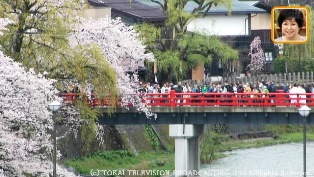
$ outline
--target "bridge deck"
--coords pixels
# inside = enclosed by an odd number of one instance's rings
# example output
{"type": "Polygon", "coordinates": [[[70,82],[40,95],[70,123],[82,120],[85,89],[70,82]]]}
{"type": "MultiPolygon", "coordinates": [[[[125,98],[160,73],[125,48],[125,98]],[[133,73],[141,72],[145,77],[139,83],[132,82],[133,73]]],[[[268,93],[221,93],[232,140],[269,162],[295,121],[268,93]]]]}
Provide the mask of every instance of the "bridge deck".
{"type": "MultiPolygon", "coordinates": [[[[297,107],[225,107],[173,107],[175,108],[167,107],[152,107],[152,112],[157,113],[157,118],[151,117],[148,119],[144,113],[140,113],[136,110],[131,108],[127,109],[120,107],[115,114],[110,115],[106,113],[106,108],[100,108],[104,110],[104,114],[99,118],[100,124],[171,124],[302,124],[303,119],[299,114],[297,107]]],[[[307,124],[314,124],[314,116],[312,119],[311,113],[307,119],[307,124]]]]}

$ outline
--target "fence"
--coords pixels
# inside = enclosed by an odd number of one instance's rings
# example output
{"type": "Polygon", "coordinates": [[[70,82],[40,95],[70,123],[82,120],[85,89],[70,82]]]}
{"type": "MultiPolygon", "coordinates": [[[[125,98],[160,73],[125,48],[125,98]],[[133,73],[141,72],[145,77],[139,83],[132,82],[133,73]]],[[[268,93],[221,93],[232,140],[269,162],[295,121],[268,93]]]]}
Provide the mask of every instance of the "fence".
{"type": "Polygon", "coordinates": [[[230,83],[249,83],[256,84],[260,81],[262,80],[267,81],[271,81],[274,83],[283,83],[287,84],[302,83],[308,83],[313,84],[314,82],[314,72],[312,71],[310,72],[304,72],[276,74],[267,74],[252,76],[246,77],[248,76],[236,76],[224,77],[220,79],[220,76],[216,77],[210,77],[200,82],[193,80],[188,80],[182,81],[192,84],[192,85],[205,82],[205,83],[218,82],[222,83],[226,81],[230,83]]]}

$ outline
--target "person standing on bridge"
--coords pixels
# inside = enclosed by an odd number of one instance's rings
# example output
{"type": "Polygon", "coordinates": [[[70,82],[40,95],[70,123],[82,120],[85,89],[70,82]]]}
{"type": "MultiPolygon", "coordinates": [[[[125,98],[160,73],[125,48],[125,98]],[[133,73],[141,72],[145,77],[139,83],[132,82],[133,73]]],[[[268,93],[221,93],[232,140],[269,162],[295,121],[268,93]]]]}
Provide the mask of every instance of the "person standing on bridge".
{"type": "Polygon", "coordinates": [[[289,95],[291,99],[291,103],[292,105],[297,103],[297,99],[298,95],[297,95],[299,92],[298,86],[299,85],[295,84],[290,88],[289,93],[291,94],[289,95]]]}
{"type": "Polygon", "coordinates": [[[268,90],[266,85],[264,85],[262,90],[261,93],[263,93],[262,97],[264,98],[268,98],[268,96],[269,90],[268,90]]]}
{"type": "Polygon", "coordinates": [[[252,91],[251,87],[249,83],[247,83],[244,87],[244,93],[251,93],[252,91]]]}
{"type": "MultiPolygon", "coordinates": [[[[186,82],[183,87],[183,95],[184,93],[183,98],[188,98],[190,97],[188,93],[192,92],[191,91],[191,89],[188,83],[186,82]]],[[[183,102],[184,103],[186,103],[186,99],[184,99],[183,102]]]]}
{"type": "Polygon", "coordinates": [[[229,81],[225,81],[223,88],[223,92],[226,93],[227,93],[230,92],[228,93],[232,92],[232,86],[227,82],[229,81]]]}
{"type": "Polygon", "coordinates": [[[234,83],[232,89],[233,93],[237,93],[238,91],[238,87],[236,83],[234,83]]]}
{"type": "MultiPolygon", "coordinates": [[[[271,81],[269,81],[267,87],[267,88],[270,94],[271,93],[276,93],[277,88],[273,82],[271,81]]],[[[270,101],[272,103],[276,102],[274,101],[275,97],[274,95],[269,95],[270,101]]]]}
{"type": "Polygon", "coordinates": [[[201,92],[203,93],[207,93],[208,92],[208,88],[206,83],[204,83],[204,85],[202,87],[201,92]]]}
{"type": "Polygon", "coordinates": [[[183,100],[179,98],[182,98],[182,94],[181,94],[183,91],[183,85],[182,87],[181,82],[178,82],[176,89],[175,87],[175,92],[180,94],[178,95],[177,96],[177,103],[182,103],[183,101],[183,100]]]}

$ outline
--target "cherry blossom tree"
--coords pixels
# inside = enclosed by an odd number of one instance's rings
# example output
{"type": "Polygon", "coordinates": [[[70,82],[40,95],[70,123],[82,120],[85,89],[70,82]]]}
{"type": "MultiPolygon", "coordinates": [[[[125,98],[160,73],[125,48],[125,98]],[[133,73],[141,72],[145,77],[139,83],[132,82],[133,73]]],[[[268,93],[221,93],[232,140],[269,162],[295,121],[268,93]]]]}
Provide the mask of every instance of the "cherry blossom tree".
{"type": "MultiPolygon", "coordinates": [[[[107,97],[109,92],[111,98],[110,105],[115,105],[117,98],[116,77],[112,69],[96,47],[92,46],[80,46],[73,48],[69,45],[68,36],[83,15],[87,5],[85,1],[79,0],[17,0],[13,1],[9,0],[0,2],[0,17],[5,17],[10,19],[15,22],[7,26],[10,32],[5,32],[0,39],[3,53],[21,64],[27,69],[34,68],[35,73],[47,73],[47,77],[57,80],[55,85],[57,89],[61,91],[68,90],[68,86],[74,83],[80,86],[81,93],[85,93],[86,90],[90,90],[90,85],[100,93],[99,96],[107,97]]],[[[82,117],[89,117],[91,116],[82,114],[82,117]]],[[[95,112],[93,117],[97,117],[95,112]]]]}
{"type": "MultiPolygon", "coordinates": [[[[47,106],[52,100],[56,100],[57,91],[54,87],[55,80],[46,79],[43,74],[36,74],[33,69],[26,71],[20,64],[15,62],[10,58],[4,55],[0,49],[0,165],[0,176],[23,176],[27,175],[36,176],[49,176],[49,173],[52,173],[52,164],[51,160],[52,144],[49,133],[52,129],[53,121],[52,123],[51,112],[47,111],[47,106]]],[[[67,177],[76,175],[68,171],[63,167],[57,165],[57,171],[58,175],[67,177]]],[[[11,21],[7,19],[0,19],[0,30],[5,30],[4,25],[11,21]]]]}
{"type": "Polygon", "coordinates": [[[121,19],[113,19],[103,18],[98,20],[91,20],[83,19],[80,25],[76,28],[74,33],[70,37],[71,46],[86,45],[95,45],[99,46],[102,53],[115,71],[117,76],[117,81],[119,93],[122,99],[122,105],[127,106],[130,102],[141,111],[145,112],[148,116],[152,115],[149,108],[146,103],[143,103],[141,98],[136,94],[139,87],[139,83],[135,72],[132,80],[126,71],[136,71],[139,66],[144,66],[144,61],[147,60],[152,62],[154,59],[152,53],[147,53],[144,46],[138,38],[139,37],[133,26],[128,26],[121,21],[121,19]]]}
{"type": "MultiPolygon", "coordinates": [[[[130,82],[128,77],[124,72],[135,69],[139,66],[144,66],[144,59],[152,58],[150,54],[145,54],[145,48],[137,39],[137,35],[133,29],[133,27],[129,27],[120,21],[111,22],[110,20],[104,20],[96,22],[86,20],[82,22],[80,14],[86,7],[84,1],[78,0],[18,0],[16,1],[5,1],[0,3],[0,11],[3,11],[2,15],[16,22],[8,27],[12,31],[9,33],[5,33],[0,41],[3,45],[3,52],[18,62],[22,63],[27,69],[34,68],[36,72],[42,73],[47,71],[47,77],[52,78],[57,80],[56,86],[58,90],[68,90],[68,86],[74,84],[79,85],[82,94],[88,93],[92,90],[97,92],[98,97],[103,98],[110,96],[110,105],[115,105],[118,98],[118,88],[121,97],[122,94],[127,95],[135,92],[138,83],[130,82]],[[78,23],[82,24],[76,32],[77,41],[72,41],[70,47],[68,35],[78,23]]],[[[139,107],[147,108],[138,97],[134,97],[124,96],[123,100],[133,103],[139,107]]],[[[97,113],[96,114],[80,115],[84,118],[97,117],[97,113]]]]}
{"type": "Polygon", "coordinates": [[[265,64],[265,56],[263,50],[261,46],[261,41],[258,35],[257,37],[255,37],[253,41],[252,41],[250,45],[250,50],[249,55],[251,58],[251,63],[246,67],[255,71],[255,72],[259,72],[260,71],[264,68],[265,64]]]}
{"type": "MultiPolygon", "coordinates": [[[[46,77],[60,74],[64,76],[70,75],[75,72],[79,73],[72,78],[81,79],[81,84],[85,84],[83,91],[90,86],[93,90],[93,85],[92,78],[103,82],[103,88],[95,91],[107,90],[108,93],[113,90],[106,87],[115,83],[119,90],[119,94],[122,98],[123,105],[127,106],[130,102],[141,111],[145,112],[148,117],[153,115],[145,102],[143,104],[143,99],[136,95],[139,84],[135,73],[133,80],[125,72],[130,70],[134,71],[140,66],[144,66],[144,60],[153,61],[153,55],[145,52],[145,48],[137,38],[137,34],[132,26],[127,26],[120,20],[101,19],[96,21],[83,20],[81,23],[69,37],[71,44],[69,47],[78,53],[70,53],[73,58],[79,58],[79,60],[75,60],[61,69],[54,70],[54,75],[44,72],[44,75],[28,66],[24,69],[22,64],[17,63],[0,51],[0,111],[0,124],[0,160],[3,165],[0,174],[11,176],[21,176],[22,173],[43,176],[47,176],[51,172],[52,164],[50,160],[51,156],[51,144],[49,131],[52,127],[51,113],[46,108],[49,102],[56,99],[58,80],[54,80],[46,79],[46,77]],[[88,68],[90,72],[77,72],[80,70],[85,69],[85,62],[89,62],[88,68]],[[108,77],[107,71],[112,67],[116,73],[108,77]],[[104,66],[101,71],[97,70],[97,66],[104,66]],[[108,68],[106,63],[107,62],[112,66],[108,68]],[[102,80],[99,78],[111,78],[102,80]],[[117,83],[111,81],[117,79],[117,83]],[[103,63],[100,59],[104,59],[103,63]]],[[[68,108],[64,108],[70,121],[78,118],[77,109],[68,108]]],[[[69,176],[76,176],[59,166],[57,171],[59,175],[69,176]]],[[[47,62],[54,68],[59,68],[53,64],[63,61],[58,56],[54,62],[47,62]]],[[[8,20],[1,20],[0,30],[4,29],[3,24],[7,24],[8,20]]],[[[101,131],[97,131],[96,136],[101,138],[101,131]]],[[[41,62],[45,64],[45,59],[39,56],[41,62]]]]}

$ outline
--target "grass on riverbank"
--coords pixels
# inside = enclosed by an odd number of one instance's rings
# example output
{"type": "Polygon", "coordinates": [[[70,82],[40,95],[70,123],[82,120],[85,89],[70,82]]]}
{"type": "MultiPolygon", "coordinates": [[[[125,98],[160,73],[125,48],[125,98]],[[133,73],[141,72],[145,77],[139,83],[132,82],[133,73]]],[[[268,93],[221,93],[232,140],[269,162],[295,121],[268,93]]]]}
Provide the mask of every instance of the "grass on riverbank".
{"type": "MultiPolygon", "coordinates": [[[[303,139],[303,133],[297,132],[293,132],[295,133],[286,133],[279,135],[274,138],[259,138],[255,139],[239,140],[233,140],[227,141],[222,143],[221,150],[222,152],[227,151],[239,149],[251,148],[255,148],[273,145],[280,144],[296,142],[301,142],[303,139]]],[[[306,134],[308,142],[309,141],[313,141],[314,139],[314,132],[309,132],[306,134]]]]}
{"type": "Polygon", "coordinates": [[[102,152],[97,152],[85,157],[69,160],[65,162],[65,165],[73,167],[78,173],[83,174],[90,174],[91,170],[113,170],[115,169],[128,170],[174,170],[174,154],[170,152],[142,152],[137,155],[135,155],[128,151],[106,151],[102,152]],[[120,155],[124,153],[126,155],[120,155]]]}
{"type": "MultiPolygon", "coordinates": [[[[78,173],[83,174],[90,174],[91,169],[108,170],[118,169],[131,170],[174,170],[174,152],[141,152],[136,156],[130,152],[126,151],[105,151],[103,152],[97,152],[81,158],[69,160],[65,162],[65,165],[73,167],[78,173]]],[[[221,152],[247,148],[254,148],[278,144],[288,143],[295,142],[301,142],[303,139],[303,132],[293,133],[284,133],[273,138],[248,139],[246,140],[236,140],[230,139],[227,141],[222,142],[220,150],[221,152]]],[[[314,141],[314,132],[307,132],[307,141],[314,141]]],[[[224,157],[223,154],[218,154],[214,157],[219,158],[224,157]]]]}

